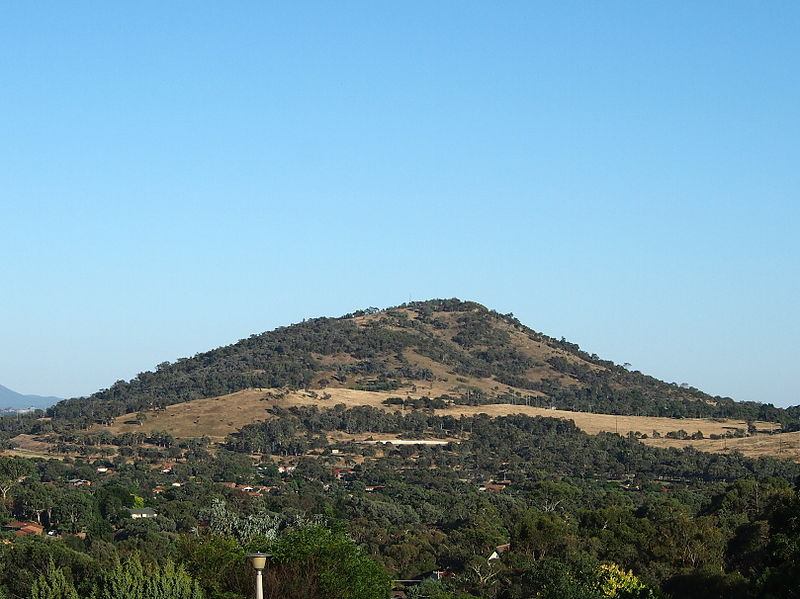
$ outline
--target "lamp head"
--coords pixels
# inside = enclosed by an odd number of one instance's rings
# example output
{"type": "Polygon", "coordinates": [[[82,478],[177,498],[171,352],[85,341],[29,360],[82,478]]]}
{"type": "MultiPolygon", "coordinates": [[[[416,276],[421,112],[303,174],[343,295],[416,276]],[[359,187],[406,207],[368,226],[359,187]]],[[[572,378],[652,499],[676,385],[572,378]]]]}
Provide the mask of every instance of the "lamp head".
{"type": "Polygon", "coordinates": [[[270,554],[262,553],[254,553],[246,556],[251,560],[252,567],[256,570],[263,570],[269,560],[272,556],[270,554]]]}

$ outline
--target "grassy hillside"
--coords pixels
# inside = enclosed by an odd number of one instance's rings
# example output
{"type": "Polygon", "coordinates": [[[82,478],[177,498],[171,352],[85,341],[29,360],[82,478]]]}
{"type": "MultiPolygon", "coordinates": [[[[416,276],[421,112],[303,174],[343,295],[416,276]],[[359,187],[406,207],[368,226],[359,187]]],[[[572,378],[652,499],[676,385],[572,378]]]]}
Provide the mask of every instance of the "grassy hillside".
{"type": "MultiPolygon", "coordinates": [[[[774,435],[777,424],[756,421],[752,423],[758,432],[747,436],[729,437],[730,433],[747,431],[748,423],[742,420],[717,418],[713,419],[675,418],[601,414],[549,409],[518,404],[466,405],[449,404],[444,407],[426,411],[437,416],[466,417],[486,414],[494,418],[518,414],[572,420],[578,429],[590,434],[612,432],[624,436],[631,434],[656,447],[690,447],[715,453],[725,453],[735,450],[748,457],[775,456],[800,461],[800,432],[774,435]],[[696,438],[675,438],[675,432],[684,430],[696,438]]],[[[276,407],[283,410],[299,407],[314,407],[323,410],[342,405],[348,407],[369,406],[393,413],[399,407],[391,402],[393,393],[354,390],[341,388],[327,388],[319,391],[246,390],[219,397],[199,399],[143,414],[132,413],[121,416],[108,426],[95,425],[89,434],[104,430],[114,435],[143,433],[148,436],[163,430],[180,441],[200,436],[208,437],[212,442],[220,443],[247,425],[275,418],[276,407]]],[[[12,439],[14,446],[31,451],[43,451],[51,445],[25,435],[12,439]]],[[[381,436],[376,433],[353,435],[328,431],[329,440],[349,438],[360,441],[381,436]]]]}
{"type": "Polygon", "coordinates": [[[518,403],[531,406],[613,414],[664,417],[718,417],[791,423],[794,415],[770,405],[709,396],[696,389],[666,383],[582,351],[578,345],[549,337],[526,327],[511,315],[501,315],[476,303],[452,299],[409,303],[386,310],[368,309],[336,318],[318,318],[249,337],[239,342],[172,363],[159,364],[155,371],[141,373],[129,382],[121,381],[88,397],[62,401],[47,412],[53,417],[90,423],[133,412],[156,409],[183,402],[261,388],[315,389],[339,388],[441,397],[445,401],[463,405],[518,403]]]}

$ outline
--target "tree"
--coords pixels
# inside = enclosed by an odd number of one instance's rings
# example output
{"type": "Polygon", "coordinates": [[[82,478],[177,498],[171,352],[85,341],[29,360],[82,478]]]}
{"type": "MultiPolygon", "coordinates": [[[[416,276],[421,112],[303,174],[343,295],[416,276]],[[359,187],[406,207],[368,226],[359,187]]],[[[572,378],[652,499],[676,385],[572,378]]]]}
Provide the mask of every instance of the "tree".
{"type": "Polygon", "coordinates": [[[23,458],[11,457],[0,457],[0,491],[3,501],[7,499],[8,492],[22,479],[33,472],[33,468],[30,461],[23,458]]]}
{"type": "MultiPolygon", "coordinates": [[[[40,576],[60,569],[67,579],[75,584],[82,596],[90,596],[92,578],[98,567],[97,561],[88,555],[71,547],[67,542],[36,535],[29,535],[16,538],[12,544],[0,543],[0,582],[7,588],[9,597],[28,597],[34,584],[40,576]]],[[[44,589],[40,583],[39,588],[44,589]]]]}
{"type": "Polygon", "coordinates": [[[74,586],[65,576],[63,567],[56,569],[52,558],[49,564],[48,572],[40,574],[31,587],[30,599],[79,599],[78,593],[74,586]]]}
{"type": "Polygon", "coordinates": [[[233,593],[249,596],[252,590],[252,568],[246,556],[247,552],[243,548],[234,538],[209,534],[200,536],[186,536],[180,541],[179,546],[182,558],[191,574],[202,586],[209,597],[223,597],[233,593]]]}
{"type": "Polygon", "coordinates": [[[597,577],[596,587],[601,593],[602,597],[621,599],[655,599],[657,596],[653,589],[649,587],[630,572],[624,570],[613,564],[604,564],[600,566],[597,577]]]}
{"type": "Polygon", "coordinates": [[[521,514],[514,526],[512,532],[511,543],[514,550],[529,554],[534,559],[541,559],[548,556],[559,555],[563,554],[571,537],[570,525],[552,512],[542,513],[535,510],[528,510],[521,514]]]}
{"type": "Polygon", "coordinates": [[[308,599],[373,599],[387,596],[391,587],[389,576],[353,542],[341,533],[337,533],[318,525],[308,525],[291,531],[271,547],[274,563],[265,573],[265,598],[270,599],[301,597],[308,599]]]}
{"type": "Polygon", "coordinates": [[[203,599],[203,593],[198,582],[191,577],[182,566],[175,566],[173,562],[167,561],[163,567],[156,564],[149,564],[145,567],[136,555],[120,566],[110,569],[102,574],[94,594],[94,599],[203,599]]]}
{"type": "Polygon", "coordinates": [[[472,595],[466,594],[457,594],[446,587],[442,582],[431,579],[426,579],[420,584],[410,588],[407,595],[409,599],[478,599],[472,595]]]}
{"type": "Polygon", "coordinates": [[[58,498],[53,509],[53,516],[59,523],[63,527],[69,532],[73,534],[85,529],[91,518],[95,505],[92,497],[87,493],[76,490],[67,490],[62,496],[58,498]]]}
{"type": "Polygon", "coordinates": [[[38,482],[25,481],[16,492],[15,511],[22,518],[29,518],[34,517],[39,524],[49,526],[51,522],[51,513],[57,501],[57,490],[38,482]],[[47,518],[43,519],[46,514],[47,518]]]}
{"type": "Polygon", "coordinates": [[[542,599],[601,599],[600,591],[592,587],[594,570],[587,564],[572,564],[550,557],[545,557],[534,562],[521,573],[520,582],[523,597],[542,599]]]}

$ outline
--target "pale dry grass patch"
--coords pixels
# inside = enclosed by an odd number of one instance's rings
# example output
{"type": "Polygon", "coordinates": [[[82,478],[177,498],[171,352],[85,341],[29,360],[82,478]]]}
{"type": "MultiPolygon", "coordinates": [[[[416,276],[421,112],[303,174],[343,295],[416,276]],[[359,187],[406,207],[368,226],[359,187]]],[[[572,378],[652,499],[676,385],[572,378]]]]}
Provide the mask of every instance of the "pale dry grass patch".
{"type": "MultiPolygon", "coordinates": [[[[382,403],[386,398],[427,395],[434,396],[446,393],[450,390],[450,382],[434,381],[432,385],[420,386],[415,393],[404,390],[374,392],[341,388],[328,388],[311,391],[270,389],[251,389],[213,398],[201,399],[169,406],[165,410],[147,413],[147,418],[141,425],[125,423],[136,420],[135,412],[118,417],[110,428],[111,433],[166,431],[179,438],[206,436],[218,441],[247,424],[265,420],[270,416],[266,410],[271,407],[314,406],[325,409],[341,403],[349,408],[366,405],[392,412],[402,409],[397,405],[387,406],[382,403]]],[[[620,416],[579,412],[509,404],[488,404],[476,406],[455,405],[435,412],[442,415],[469,416],[484,413],[493,417],[515,414],[561,418],[574,421],[579,428],[590,434],[609,432],[625,435],[636,431],[651,436],[654,430],[662,434],[682,429],[691,434],[699,430],[706,436],[724,433],[738,428],[747,429],[747,422],[734,419],[680,419],[638,416],[620,416]]],[[[777,426],[772,423],[755,423],[760,430],[768,430],[777,426]]]]}
{"type": "MultiPolygon", "coordinates": [[[[401,406],[382,404],[389,397],[419,397],[423,395],[435,396],[454,392],[455,378],[450,374],[447,381],[437,380],[417,387],[416,393],[407,389],[377,392],[340,388],[329,388],[313,390],[250,389],[217,397],[201,399],[169,406],[163,410],[146,412],[146,419],[136,425],[137,413],[131,413],[118,417],[112,426],[95,425],[94,430],[105,428],[112,433],[166,431],[179,439],[205,436],[218,443],[246,425],[272,418],[267,411],[270,407],[315,406],[324,410],[341,403],[347,407],[370,406],[390,412],[402,410],[401,406]]],[[[435,410],[437,415],[472,416],[483,413],[495,417],[517,414],[558,418],[574,421],[577,427],[590,434],[606,432],[624,435],[637,432],[651,436],[655,430],[662,435],[682,429],[690,434],[700,431],[706,438],[713,434],[722,435],[736,429],[747,429],[747,422],[736,419],[667,418],[586,413],[510,404],[488,404],[475,406],[453,405],[445,409],[435,410]]],[[[800,461],[800,432],[777,435],[759,434],[749,437],[712,440],[645,439],[648,445],[660,447],[694,447],[698,450],[721,453],[737,450],[750,457],[769,456],[793,458],[800,461]]],[[[30,435],[20,435],[11,440],[24,456],[46,455],[49,444],[30,435]]],[[[392,434],[364,433],[351,435],[331,430],[328,438],[338,441],[397,438],[392,434]]],[[[758,430],[777,430],[780,425],[756,421],[758,430]]]]}
{"type": "Polygon", "coordinates": [[[729,453],[733,451],[737,451],[750,458],[767,457],[772,457],[790,459],[800,463],[800,431],[780,434],[756,434],[748,437],[721,439],[683,440],[675,439],[647,439],[642,441],[648,445],[658,447],[673,447],[678,448],[691,447],[701,451],[716,453],[729,453]]]}

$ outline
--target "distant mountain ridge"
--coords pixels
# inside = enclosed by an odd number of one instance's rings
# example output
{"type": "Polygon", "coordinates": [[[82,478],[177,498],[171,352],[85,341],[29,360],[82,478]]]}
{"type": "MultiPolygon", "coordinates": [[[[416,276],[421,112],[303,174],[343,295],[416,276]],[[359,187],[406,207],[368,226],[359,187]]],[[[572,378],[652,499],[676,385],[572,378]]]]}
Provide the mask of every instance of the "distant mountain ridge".
{"type": "Polygon", "coordinates": [[[88,397],[65,400],[47,410],[52,417],[85,422],[102,420],[128,413],[255,388],[324,389],[330,387],[393,392],[422,397],[434,382],[447,385],[441,401],[470,404],[514,403],[587,412],[676,417],[727,417],[787,423],[798,415],[766,404],[710,396],[696,389],[665,382],[584,352],[578,345],[539,333],[519,322],[512,314],[500,314],[477,303],[451,298],[408,303],[383,310],[367,308],[336,318],[316,318],[255,335],[228,346],[158,365],[155,371],[143,372],[130,381],[121,381],[88,397]]]}
{"type": "Polygon", "coordinates": [[[63,398],[53,397],[48,397],[36,395],[25,395],[12,390],[0,384],[0,409],[19,409],[30,408],[45,409],[59,402],[63,398]]]}

